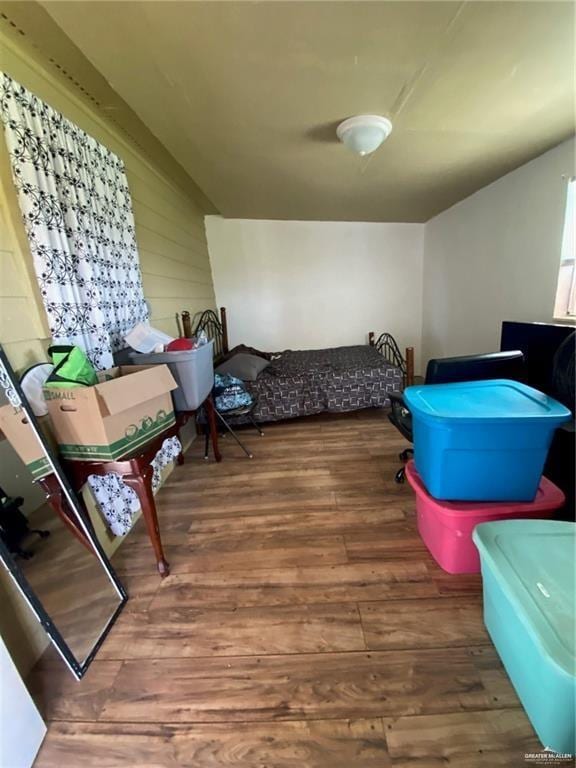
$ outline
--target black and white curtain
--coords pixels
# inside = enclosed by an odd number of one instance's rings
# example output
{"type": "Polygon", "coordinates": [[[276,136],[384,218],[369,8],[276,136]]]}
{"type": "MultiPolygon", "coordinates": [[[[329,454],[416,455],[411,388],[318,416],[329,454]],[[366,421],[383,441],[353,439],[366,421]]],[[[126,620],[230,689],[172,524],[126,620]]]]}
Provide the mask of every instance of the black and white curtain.
{"type": "Polygon", "coordinates": [[[149,318],[143,292],[135,234],[131,199],[123,163],[121,159],[7,75],[0,72],[0,112],[14,180],[52,337],[55,342],[75,344],[85,350],[95,366],[100,370],[113,365],[112,353],[125,346],[123,338],[134,325],[149,318]]]}

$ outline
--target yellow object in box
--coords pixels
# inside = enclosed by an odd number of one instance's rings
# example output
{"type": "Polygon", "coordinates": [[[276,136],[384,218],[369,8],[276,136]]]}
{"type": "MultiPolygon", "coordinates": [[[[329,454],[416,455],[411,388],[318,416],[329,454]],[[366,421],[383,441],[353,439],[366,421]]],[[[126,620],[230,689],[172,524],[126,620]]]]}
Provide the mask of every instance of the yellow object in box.
{"type": "Polygon", "coordinates": [[[89,387],[60,388],[52,386],[43,390],[61,455],[67,459],[82,460],[113,460],[120,459],[141,447],[175,423],[175,415],[170,392],[178,387],[167,365],[149,366],[120,366],[99,373],[100,383],[89,387]]]}

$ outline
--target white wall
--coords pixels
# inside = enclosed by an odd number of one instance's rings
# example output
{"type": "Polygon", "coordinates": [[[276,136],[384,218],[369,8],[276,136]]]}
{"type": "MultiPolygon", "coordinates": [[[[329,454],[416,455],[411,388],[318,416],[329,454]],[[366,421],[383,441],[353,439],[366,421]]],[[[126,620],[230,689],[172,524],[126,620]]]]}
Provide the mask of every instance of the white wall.
{"type": "Polygon", "coordinates": [[[309,348],[365,343],[368,330],[392,332],[401,346],[414,345],[418,372],[429,358],[498,350],[502,320],[552,322],[561,247],[567,180],[575,171],[575,142],[573,138],[500,179],[425,224],[412,224],[230,220],[215,216],[206,217],[207,236],[217,302],[229,310],[231,344],[245,342],[264,349],[309,348]]]}
{"type": "Polygon", "coordinates": [[[231,345],[246,343],[265,350],[306,349],[366,343],[368,331],[393,333],[402,349],[409,344],[416,348],[417,361],[421,345],[423,250],[424,224],[412,224],[233,220],[215,216],[206,216],[207,237],[217,302],[228,310],[231,345]]]}
{"type": "Polygon", "coordinates": [[[560,257],[567,178],[574,173],[575,142],[573,138],[505,176],[426,223],[423,311],[423,358],[476,353],[498,350],[501,323],[504,319],[523,321],[552,321],[560,257]]]}
{"type": "Polygon", "coordinates": [[[46,731],[46,727],[11,658],[1,637],[0,638],[0,722],[0,764],[6,768],[31,768],[46,731]]]}

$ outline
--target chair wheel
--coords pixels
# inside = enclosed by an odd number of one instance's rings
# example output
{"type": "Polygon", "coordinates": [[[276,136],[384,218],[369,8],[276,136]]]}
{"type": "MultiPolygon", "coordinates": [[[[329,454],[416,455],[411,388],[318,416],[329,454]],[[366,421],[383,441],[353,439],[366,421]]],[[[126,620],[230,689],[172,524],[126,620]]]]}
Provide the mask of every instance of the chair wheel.
{"type": "Polygon", "coordinates": [[[401,461],[406,462],[410,459],[411,449],[405,449],[399,454],[399,458],[401,461]]]}
{"type": "Polygon", "coordinates": [[[405,480],[405,471],[403,466],[396,474],[395,477],[395,482],[398,484],[404,484],[405,480]]]}

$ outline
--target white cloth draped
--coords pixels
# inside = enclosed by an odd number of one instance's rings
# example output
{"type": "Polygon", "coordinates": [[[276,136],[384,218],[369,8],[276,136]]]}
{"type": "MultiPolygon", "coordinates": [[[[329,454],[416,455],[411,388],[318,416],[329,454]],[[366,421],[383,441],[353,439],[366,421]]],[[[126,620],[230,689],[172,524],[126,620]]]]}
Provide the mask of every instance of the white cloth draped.
{"type": "MultiPolygon", "coordinates": [[[[131,529],[135,515],[140,509],[140,502],[135,491],[126,484],[118,473],[111,472],[104,475],[89,475],[87,481],[101,514],[111,531],[118,536],[123,536],[131,529]]],[[[151,464],[153,471],[151,482],[152,491],[156,492],[161,483],[161,474],[163,469],[178,457],[182,450],[182,445],[179,438],[175,436],[164,440],[160,449],[152,460],[151,464]]]]}

